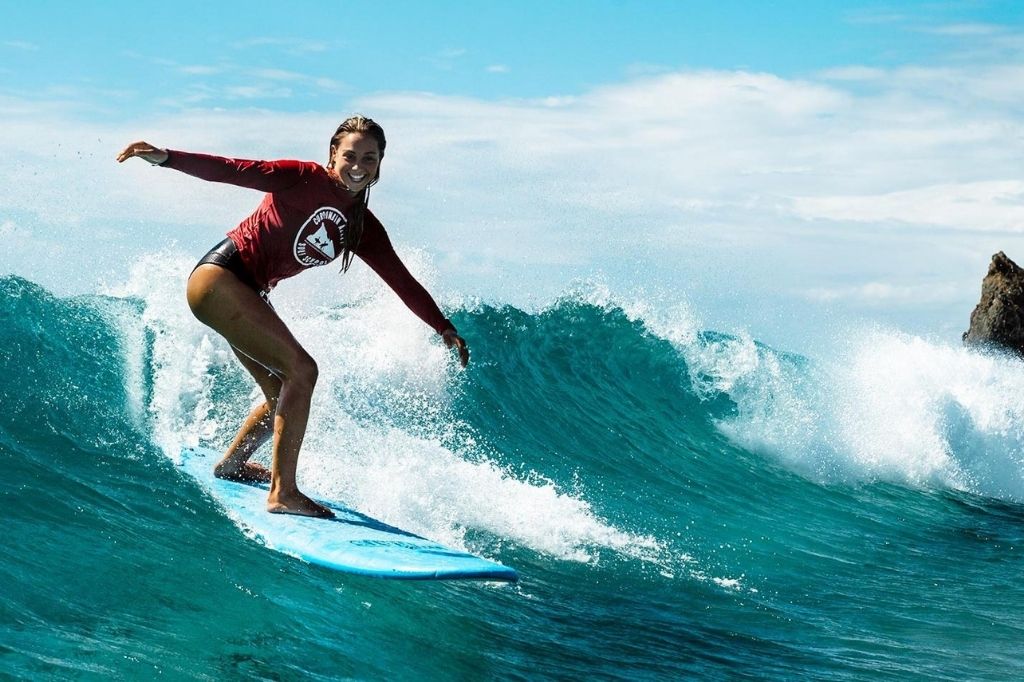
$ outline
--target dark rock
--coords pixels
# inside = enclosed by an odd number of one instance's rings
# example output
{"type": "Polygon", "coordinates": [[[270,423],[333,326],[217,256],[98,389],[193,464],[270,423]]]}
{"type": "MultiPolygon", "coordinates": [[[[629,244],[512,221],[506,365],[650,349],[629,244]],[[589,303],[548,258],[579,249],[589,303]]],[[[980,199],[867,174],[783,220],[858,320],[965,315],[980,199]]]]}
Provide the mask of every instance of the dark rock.
{"type": "Polygon", "coordinates": [[[971,315],[969,330],[962,336],[965,345],[986,345],[1010,350],[1024,356],[1024,270],[1006,256],[1002,251],[993,256],[987,274],[982,283],[981,299],[971,315]]]}

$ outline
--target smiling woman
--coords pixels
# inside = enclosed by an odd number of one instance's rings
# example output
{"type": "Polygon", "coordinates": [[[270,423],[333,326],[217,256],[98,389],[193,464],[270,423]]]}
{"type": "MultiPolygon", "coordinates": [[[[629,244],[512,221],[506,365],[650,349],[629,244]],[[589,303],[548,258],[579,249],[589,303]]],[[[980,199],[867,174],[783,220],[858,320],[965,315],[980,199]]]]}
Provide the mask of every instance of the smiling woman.
{"type": "Polygon", "coordinates": [[[187,299],[194,316],[226,339],[240,362],[255,380],[267,400],[250,413],[213,473],[222,479],[270,481],[268,512],[331,517],[331,511],[298,491],[296,469],[318,372],[316,363],[301,346],[267,300],[269,292],[279,281],[341,257],[342,269],[346,271],[354,254],[360,256],[399,296],[412,311],[441,335],[446,346],[457,348],[463,367],[469,360],[467,345],[427,292],[398,258],[383,226],[367,208],[368,190],[378,179],[386,142],[382,127],[370,119],[356,115],[342,122],[331,139],[328,166],[302,161],[249,161],[164,149],[140,141],[127,146],[116,159],[120,162],[136,157],[204,179],[257,189],[267,193],[257,210],[228,233],[228,237],[200,260],[188,280],[187,299]],[[273,455],[271,471],[248,460],[273,434],[273,455]]]}

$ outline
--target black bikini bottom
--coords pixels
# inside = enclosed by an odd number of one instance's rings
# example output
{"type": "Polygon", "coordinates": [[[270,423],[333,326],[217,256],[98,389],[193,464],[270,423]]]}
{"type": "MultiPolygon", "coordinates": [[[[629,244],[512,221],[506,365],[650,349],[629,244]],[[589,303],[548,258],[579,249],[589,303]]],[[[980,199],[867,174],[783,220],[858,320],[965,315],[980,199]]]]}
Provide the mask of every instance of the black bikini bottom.
{"type": "Polygon", "coordinates": [[[205,264],[213,264],[225,268],[234,274],[242,283],[251,288],[265,298],[267,292],[260,289],[242,262],[240,255],[236,246],[230,238],[226,238],[201,258],[195,267],[205,264]]]}

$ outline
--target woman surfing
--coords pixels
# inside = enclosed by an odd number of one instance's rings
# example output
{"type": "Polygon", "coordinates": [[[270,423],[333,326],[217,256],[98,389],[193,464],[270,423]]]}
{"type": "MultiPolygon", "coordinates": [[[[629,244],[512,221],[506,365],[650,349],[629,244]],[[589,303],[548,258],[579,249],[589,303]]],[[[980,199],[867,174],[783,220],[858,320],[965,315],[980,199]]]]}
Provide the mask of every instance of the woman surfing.
{"type": "Polygon", "coordinates": [[[296,469],[318,371],[315,361],[301,346],[266,299],[269,291],[281,280],[340,258],[343,272],[357,255],[386,282],[412,311],[441,336],[446,346],[457,349],[463,367],[470,358],[465,341],[396,255],[384,227],[367,207],[369,188],[378,181],[386,144],[383,128],[370,119],[356,115],[342,122],[331,139],[327,166],[296,160],[252,161],[163,149],[142,141],[129,144],[117,157],[118,163],[135,157],[203,179],[256,189],[266,193],[259,207],[198,262],[187,281],[187,301],[195,317],[222,336],[263,392],[266,401],[252,410],[214,471],[217,477],[235,480],[269,482],[268,512],[331,517],[333,512],[301,493],[296,482],[296,469]],[[248,459],[273,435],[271,470],[248,459]]]}

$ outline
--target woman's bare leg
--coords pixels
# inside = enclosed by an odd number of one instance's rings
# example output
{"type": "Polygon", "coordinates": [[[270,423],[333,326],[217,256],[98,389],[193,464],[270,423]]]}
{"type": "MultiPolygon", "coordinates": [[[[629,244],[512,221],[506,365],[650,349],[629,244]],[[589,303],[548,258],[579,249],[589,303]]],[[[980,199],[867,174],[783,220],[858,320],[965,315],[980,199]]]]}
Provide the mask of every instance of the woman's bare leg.
{"type": "Polygon", "coordinates": [[[252,410],[243,423],[239,431],[220,462],[215,466],[214,473],[216,477],[246,482],[271,482],[271,472],[259,463],[248,461],[258,448],[273,435],[274,412],[267,402],[263,402],[252,410]]]}
{"type": "Polygon", "coordinates": [[[190,307],[197,318],[223,336],[233,348],[267,369],[280,379],[281,385],[273,421],[274,443],[268,511],[315,516],[332,516],[330,510],[316,503],[298,490],[296,479],[297,461],[307,423],[312,394],[318,374],[316,365],[273,310],[250,288],[238,280],[234,274],[216,265],[204,264],[194,270],[188,281],[187,296],[190,307]]]}
{"type": "Polygon", "coordinates": [[[273,434],[273,423],[282,381],[260,364],[233,348],[235,354],[240,362],[256,381],[264,395],[265,402],[255,407],[246,418],[232,443],[228,448],[223,458],[216,466],[214,472],[217,477],[241,481],[271,482],[271,471],[260,464],[248,461],[252,456],[273,434]]]}

